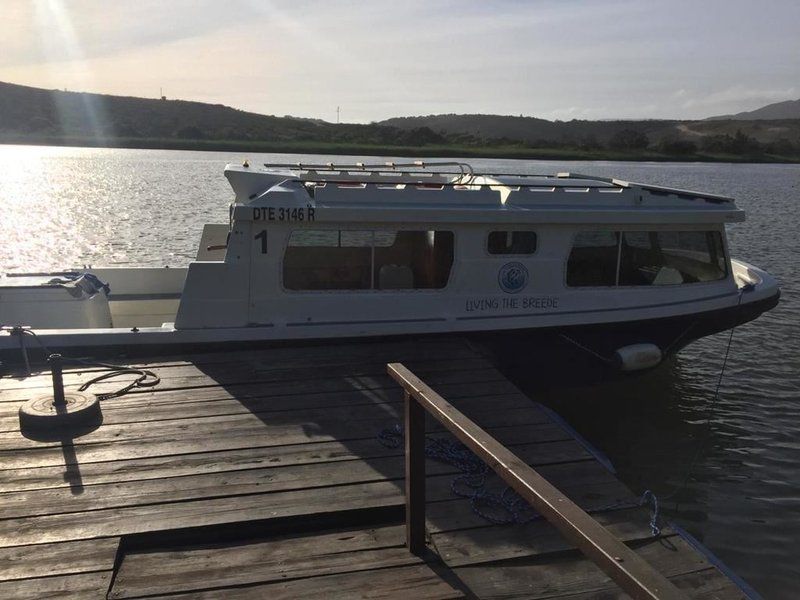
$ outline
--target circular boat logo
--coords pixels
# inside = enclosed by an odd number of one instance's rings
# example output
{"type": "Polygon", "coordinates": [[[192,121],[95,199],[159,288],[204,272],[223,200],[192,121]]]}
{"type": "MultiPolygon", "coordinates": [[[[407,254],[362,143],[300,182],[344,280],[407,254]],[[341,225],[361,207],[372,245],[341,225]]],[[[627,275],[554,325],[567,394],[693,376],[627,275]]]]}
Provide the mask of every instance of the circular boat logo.
{"type": "Polygon", "coordinates": [[[500,270],[498,274],[498,281],[502,290],[511,294],[520,292],[526,287],[529,277],[529,273],[526,267],[521,262],[511,262],[504,265],[500,270]]]}

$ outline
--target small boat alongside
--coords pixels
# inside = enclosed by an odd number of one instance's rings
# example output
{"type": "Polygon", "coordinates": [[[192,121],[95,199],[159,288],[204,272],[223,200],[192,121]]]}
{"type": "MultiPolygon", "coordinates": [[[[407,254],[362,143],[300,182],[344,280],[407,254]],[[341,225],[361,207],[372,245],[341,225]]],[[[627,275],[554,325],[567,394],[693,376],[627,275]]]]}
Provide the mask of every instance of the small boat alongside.
{"type": "Polygon", "coordinates": [[[776,280],[765,271],[729,256],[725,225],[745,220],[733,199],[724,196],[568,173],[549,176],[476,173],[464,163],[355,164],[351,165],[269,164],[257,168],[245,163],[224,169],[235,194],[228,223],[205,225],[195,260],[186,268],[92,268],[50,273],[12,273],[0,278],[0,356],[7,361],[19,360],[22,350],[42,346],[50,351],[171,352],[179,348],[216,349],[222,344],[307,342],[312,340],[460,334],[508,351],[523,361],[538,336],[554,334],[626,371],[651,367],[695,339],[750,321],[777,304],[780,293],[776,280]]]}

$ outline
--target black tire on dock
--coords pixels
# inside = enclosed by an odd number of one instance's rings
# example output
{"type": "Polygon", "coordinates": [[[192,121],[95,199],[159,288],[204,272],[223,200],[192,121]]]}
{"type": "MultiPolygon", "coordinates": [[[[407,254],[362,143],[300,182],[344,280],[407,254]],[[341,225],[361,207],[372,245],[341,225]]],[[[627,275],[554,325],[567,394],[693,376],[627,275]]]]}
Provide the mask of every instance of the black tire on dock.
{"type": "Polygon", "coordinates": [[[52,395],[45,395],[34,398],[25,403],[19,410],[20,428],[22,432],[51,433],[56,434],[62,431],[80,429],[95,424],[99,424],[102,419],[100,403],[96,396],[75,391],[64,392],[65,402],[62,406],[57,406],[52,395]]]}

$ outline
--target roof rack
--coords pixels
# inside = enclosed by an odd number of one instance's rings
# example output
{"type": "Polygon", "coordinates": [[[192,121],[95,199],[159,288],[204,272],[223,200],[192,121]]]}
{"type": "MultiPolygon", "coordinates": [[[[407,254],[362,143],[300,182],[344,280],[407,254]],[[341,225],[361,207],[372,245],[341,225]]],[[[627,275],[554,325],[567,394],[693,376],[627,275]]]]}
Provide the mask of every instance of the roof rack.
{"type": "Polygon", "coordinates": [[[381,163],[364,163],[360,162],[347,164],[323,163],[263,163],[266,169],[278,169],[302,172],[298,174],[298,179],[305,181],[353,181],[354,177],[360,180],[369,180],[390,181],[398,183],[433,182],[467,184],[475,177],[472,166],[467,163],[455,161],[440,161],[434,162],[416,161],[405,163],[388,162],[381,163]]]}
{"type": "Polygon", "coordinates": [[[626,181],[619,179],[567,172],[561,172],[554,175],[542,175],[502,173],[475,173],[470,164],[458,161],[441,161],[429,162],[419,160],[411,162],[398,163],[390,161],[382,163],[365,163],[359,162],[346,164],[324,163],[264,163],[265,168],[293,171],[297,180],[309,183],[335,182],[353,184],[385,183],[430,185],[445,187],[471,186],[477,188],[510,185],[506,182],[496,183],[481,181],[479,177],[497,177],[534,178],[544,180],[534,184],[518,183],[510,184],[519,189],[526,188],[546,188],[552,184],[546,180],[580,180],[580,187],[614,187],[623,189],[644,190],[657,195],[676,195],[680,198],[690,200],[704,200],[714,203],[733,203],[734,198],[703,192],[626,181]],[[586,186],[588,181],[596,184],[586,186]]]}
{"type": "Polygon", "coordinates": [[[598,181],[606,182],[622,188],[636,188],[648,191],[652,193],[664,195],[673,194],[685,199],[703,199],[716,203],[735,202],[732,197],[696,191],[627,181],[618,179],[584,175],[576,173],[560,172],[555,177],[562,179],[592,179],[598,181]]]}

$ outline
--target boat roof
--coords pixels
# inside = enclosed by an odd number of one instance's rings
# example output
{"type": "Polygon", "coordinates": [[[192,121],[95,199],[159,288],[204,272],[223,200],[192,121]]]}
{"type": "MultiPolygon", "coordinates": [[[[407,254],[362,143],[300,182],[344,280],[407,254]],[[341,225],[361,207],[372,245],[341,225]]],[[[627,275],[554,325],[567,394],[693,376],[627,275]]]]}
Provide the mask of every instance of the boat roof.
{"type": "Polygon", "coordinates": [[[400,210],[445,211],[481,211],[486,218],[490,212],[516,210],[529,212],[589,210],[686,213],[687,220],[700,213],[706,213],[706,220],[741,221],[745,217],[730,197],[715,194],[575,173],[537,174],[476,172],[468,163],[457,161],[414,161],[405,163],[267,163],[260,167],[251,167],[248,163],[226,166],[225,173],[236,194],[235,204],[254,207],[282,206],[293,192],[295,201],[308,201],[317,209],[375,209],[389,213],[400,210]]]}

